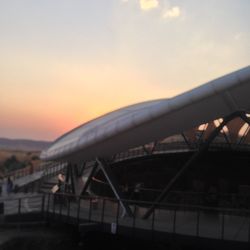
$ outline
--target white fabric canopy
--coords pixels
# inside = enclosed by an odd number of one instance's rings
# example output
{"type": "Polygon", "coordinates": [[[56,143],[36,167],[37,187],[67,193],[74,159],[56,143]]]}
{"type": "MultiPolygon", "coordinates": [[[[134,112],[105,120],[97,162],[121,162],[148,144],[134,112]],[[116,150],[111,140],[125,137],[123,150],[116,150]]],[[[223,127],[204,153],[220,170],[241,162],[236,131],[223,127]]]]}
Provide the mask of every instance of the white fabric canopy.
{"type": "Polygon", "coordinates": [[[199,125],[221,117],[224,117],[236,111],[244,110],[249,112],[250,108],[250,66],[219,78],[179,95],[169,99],[163,99],[145,102],[125,107],[109,113],[82,125],[65,134],[58,139],[46,150],[41,153],[41,160],[66,160],[74,163],[89,160],[95,157],[106,157],[130,148],[141,145],[173,135],[187,130],[199,125]]]}

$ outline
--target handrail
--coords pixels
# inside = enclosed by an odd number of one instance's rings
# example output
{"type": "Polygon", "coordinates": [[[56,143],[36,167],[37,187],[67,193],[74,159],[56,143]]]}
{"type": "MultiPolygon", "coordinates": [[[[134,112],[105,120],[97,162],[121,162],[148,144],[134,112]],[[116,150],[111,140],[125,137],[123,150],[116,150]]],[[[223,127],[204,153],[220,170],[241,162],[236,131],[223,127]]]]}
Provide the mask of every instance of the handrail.
{"type": "MultiPolygon", "coordinates": [[[[35,211],[23,211],[23,210],[27,197],[16,198],[11,201],[16,200],[15,205],[12,212],[17,215],[17,222],[21,224],[22,222],[22,213],[37,212],[41,214],[44,221],[57,220],[61,222],[73,224],[77,226],[87,221],[102,225],[105,223],[115,222],[118,229],[120,224],[123,226],[125,225],[133,230],[138,229],[145,223],[136,223],[140,220],[142,220],[140,216],[140,209],[149,207],[152,203],[147,201],[137,201],[125,199],[123,201],[128,203],[134,213],[134,217],[130,218],[130,222],[124,224],[123,220],[127,220],[129,217],[123,217],[123,211],[121,211],[120,203],[121,201],[115,198],[90,196],[79,196],[71,194],[61,193],[53,194],[49,193],[41,195],[33,196],[30,205],[34,205],[35,211]],[[64,198],[58,201],[57,197],[64,198]],[[96,201],[99,205],[96,206],[96,201]]],[[[230,222],[226,216],[238,216],[234,218],[241,218],[240,223],[237,227],[240,227],[238,232],[237,228],[234,228],[235,240],[245,241],[249,241],[249,234],[250,230],[249,225],[243,229],[248,231],[241,232],[242,228],[242,220],[249,221],[250,211],[247,209],[234,209],[211,207],[187,205],[177,206],[176,204],[168,203],[158,203],[153,212],[151,217],[143,221],[147,222],[146,229],[152,231],[152,233],[159,229],[159,223],[161,223],[161,228],[164,222],[161,216],[161,211],[171,211],[171,213],[167,213],[173,218],[166,222],[166,227],[171,222],[173,227],[168,227],[168,232],[176,234],[179,233],[180,219],[182,220],[185,215],[189,216],[188,212],[192,213],[192,219],[194,223],[189,224],[193,231],[191,232],[193,236],[200,237],[203,233],[202,237],[212,237],[202,231],[202,225],[209,223],[209,224],[213,223],[217,230],[213,227],[215,238],[224,239],[228,229],[232,226],[226,223],[230,222]],[[205,221],[200,218],[208,213],[210,219],[214,215],[214,221],[205,221]],[[237,233],[240,232],[241,236],[239,238],[237,233]],[[244,239],[240,238],[244,235],[244,239]]],[[[233,240],[232,234],[230,234],[230,240],[233,240]]],[[[11,200],[5,199],[4,202],[7,202],[11,200]]]]}
{"type": "Polygon", "coordinates": [[[83,199],[84,200],[96,200],[96,199],[100,200],[104,200],[114,202],[118,202],[123,201],[130,204],[134,204],[144,206],[149,206],[153,204],[156,204],[156,208],[170,207],[174,208],[183,209],[204,210],[208,211],[227,212],[231,212],[240,213],[245,212],[250,214],[250,210],[248,209],[242,209],[226,208],[222,208],[206,206],[197,205],[183,204],[178,205],[176,203],[162,202],[155,203],[154,201],[150,202],[151,201],[144,201],[128,199],[121,199],[119,200],[115,198],[110,197],[106,197],[94,195],[88,195],[90,196],[84,195],[77,195],[66,193],[59,193],[51,194],[49,195],[55,196],[59,196],[71,198],[75,198],[75,200],[83,199]]]}
{"type": "Polygon", "coordinates": [[[39,165],[38,167],[34,168],[31,171],[31,167],[27,167],[13,171],[9,172],[4,175],[4,178],[10,177],[14,180],[15,180],[22,177],[30,175],[37,172],[44,171],[43,177],[44,176],[45,176],[55,172],[56,173],[61,170],[65,167],[66,163],[60,164],[61,163],[47,162],[49,163],[44,163],[39,165]],[[52,170],[54,169],[55,171],[52,170]]]}
{"type": "MultiPolygon", "coordinates": [[[[226,202],[224,201],[230,202],[229,207],[238,207],[233,204],[236,201],[238,201],[237,204],[239,206],[250,208],[250,194],[244,193],[246,194],[232,193],[220,193],[218,192],[214,193],[204,192],[186,191],[172,190],[174,191],[170,191],[168,200],[171,202],[172,199],[177,200],[173,203],[176,204],[186,204],[186,202],[191,203],[193,203],[197,205],[201,205],[205,203],[208,199],[208,198],[212,196],[216,196],[217,202],[219,207],[224,207],[223,203],[222,202],[226,202]],[[221,202],[221,206],[219,203],[221,202]]],[[[150,188],[140,187],[140,196],[144,198],[146,198],[147,195],[151,194],[159,194],[163,191],[160,189],[156,189],[150,188]]],[[[104,186],[109,187],[109,186],[108,182],[103,181],[93,177],[92,180],[93,181],[99,184],[104,186]]],[[[129,190],[124,194],[128,194],[133,195],[134,190],[136,186],[126,186],[127,190],[129,190]]],[[[121,188],[125,187],[122,185],[120,185],[120,189],[121,188]]]]}
{"type": "MultiPolygon", "coordinates": [[[[190,143],[189,145],[185,142],[177,141],[173,141],[175,142],[165,142],[156,144],[153,151],[151,153],[147,153],[143,148],[143,146],[137,147],[139,148],[130,149],[127,151],[122,152],[115,155],[114,154],[113,161],[116,162],[121,161],[127,159],[135,158],[137,157],[158,154],[162,154],[173,151],[180,150],[191,152],[198,149],[205,142],[196,143],[198,142],[190,143]]],[[[218,142],[212,142],[209,147],[209,150],[212,151],[218,149],[229,149],[237,151],[242,150],[250,151],[250,144],[244,144],[232,143],[230,144],[218,142]]]]}

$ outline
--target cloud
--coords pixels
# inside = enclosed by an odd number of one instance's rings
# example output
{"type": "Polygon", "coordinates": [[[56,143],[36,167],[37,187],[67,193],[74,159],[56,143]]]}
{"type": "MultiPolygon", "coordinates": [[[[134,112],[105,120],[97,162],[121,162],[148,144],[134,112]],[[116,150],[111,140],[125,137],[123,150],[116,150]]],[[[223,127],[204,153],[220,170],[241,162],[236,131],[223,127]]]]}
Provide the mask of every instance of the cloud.
{"type": "Polygon", "coordinates": [[[242,40],[243,36],[243,33],[237,33],[236,35],[235,33],[234,39],[238,41],[241,40],[242,40]]]}
{"type": "Polygon", "coordinates": [[[140,8],[143,10],[149,10],[155,8],[156,8],[160,5],[159,4],[158,0],[140,0],[140,8]]]}
{"type": "Polygon", "coordinates": [[[181,15],[181,11],[179,7],[177,6],[175,6],[173,7],[169,9],[168,9],[164,12],[162,17],[165,18],[177,18],[181,15]]]}

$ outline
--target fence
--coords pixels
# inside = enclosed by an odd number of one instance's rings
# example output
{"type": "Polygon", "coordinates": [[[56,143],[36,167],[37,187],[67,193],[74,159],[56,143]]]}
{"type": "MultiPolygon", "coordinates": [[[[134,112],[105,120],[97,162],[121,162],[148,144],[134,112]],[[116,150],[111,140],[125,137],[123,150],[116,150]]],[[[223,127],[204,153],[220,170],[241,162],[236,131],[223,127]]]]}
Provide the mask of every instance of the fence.
{"type": "Polygon", "coordinates": [[[151,216],[146,220],[142,219],[143,214],[152,203],[140,201],[123,200],[128,204],[134,215],[133,217],[126,216],[119,200],[102,197],[86,197],[63,194],[46,194],[41,195],[0,200],[0,203],[4,203],[4,216],[16,215],[16,220],[21,223],[25,215],[31,213],[37,213],[41,214],[44,221],[58,221],[73,224],[78,226],[86,222],[94,222],[101,226],[110,225],[115,225],[117,234],[121,228],[127,228],[131,232],[135,233],[139,230],[143,230],[154,234],[163,233],[189,235],[195,237],[201,237],[217,239],[241,241],[248,242],[250,239],[250,214],[248,209],[229,209],[215,208],[200,206],[184,205],[180,206],[168,203],[164,204],[157,204],[151,216]]]}

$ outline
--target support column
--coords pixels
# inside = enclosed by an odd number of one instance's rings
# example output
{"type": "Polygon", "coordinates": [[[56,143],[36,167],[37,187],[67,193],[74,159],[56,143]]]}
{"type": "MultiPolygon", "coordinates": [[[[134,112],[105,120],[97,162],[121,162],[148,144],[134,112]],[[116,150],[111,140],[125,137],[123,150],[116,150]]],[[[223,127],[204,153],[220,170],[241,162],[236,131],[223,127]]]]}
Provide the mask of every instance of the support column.
{"type": "Polygon", "coordinates": [[[70,192],[69,188],[70,186],[70,180],[69,182],[70,178],[70,172],[71,164],[69,163],[67,163],[66,169],[66,173],[65,176],[66,174],[65,182],[68,184],[65,191],[68,192],[70,192]]]}
{"type": "Polygon", "coordinates": [[[83,163],[82,164],[80,168],[80,171],[78,171],[78,176],[82,176],[85,169],[87,163],[85,162],[83,163]]]}
{"type": "Polygon", "coordinates": [[[70,170],[69,168],[70,172],[70,178],[71,188],[72,194],[76,195],[76,189],[77,191],[76,185],[76,181],[77,183],[75,173],[75,167],[76,169],[77,165],[71,165],[70,170]]]}
{"type": "Polygon", "coordinates": [[[125,201],[121,192],[117,181],[109,165],[102,159],[97,158],[96,160],[99,166],[103,172],[113,191],[116,197],[119,201],[122,207],[126,212],[127,215],[132,217],[133,215],[133,214],[129,206],[125,201]]]}
{"type": "Polygon", "coordinates": [[[87,175],[87,180],[82,189],[80,193],[80,195],[84,195],[86,193],[87,189],[88,188],[90,183],[91,183],[92,178],[95,174],[98,168],[98,163],[96,162],[92,168],[91,172],[90,170],[88,177],[87,175]]]}
{"type": "Polygon", "coordinates": [[[154,210],[155,206],[165,198],[179,179],[203,154],[208,148],[210,144],[214,139],[220,132],[223,127],[231,120],[238,116],[238,113],[234,113],[223,119],[223,121],[218,127],[214,129],[214,131],[210,134],[205,143],[201,144],[201,145],[197,152],[194,153],[191,157],[178,172],[170,181],[159,196],[158,197],[147,211],[143,217],[145,219],[146,219],[151,215],[154,210]]]}

